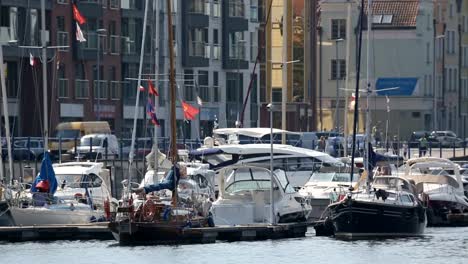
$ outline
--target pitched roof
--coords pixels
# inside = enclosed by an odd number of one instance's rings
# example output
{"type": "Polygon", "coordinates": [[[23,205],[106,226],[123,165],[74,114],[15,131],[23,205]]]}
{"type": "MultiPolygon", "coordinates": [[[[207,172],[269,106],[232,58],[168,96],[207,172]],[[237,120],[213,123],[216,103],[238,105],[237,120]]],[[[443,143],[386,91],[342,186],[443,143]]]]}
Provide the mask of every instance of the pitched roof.
{"type": "MultiPolygon", "coordinates": [[[[372,4],[373,10],[374,21],[378,21],[373,23],[373,28],[380,29],[409,28],[408,29],[416,27],[416,21],[418,14],[419,4],[420,0],[373,0],[372,4]]],[[[367,18],[367,0],[364,7],[364,11],[367,18]]],[[[367,24],[366,21],[365,25],[365,29],[367,24]]]]}

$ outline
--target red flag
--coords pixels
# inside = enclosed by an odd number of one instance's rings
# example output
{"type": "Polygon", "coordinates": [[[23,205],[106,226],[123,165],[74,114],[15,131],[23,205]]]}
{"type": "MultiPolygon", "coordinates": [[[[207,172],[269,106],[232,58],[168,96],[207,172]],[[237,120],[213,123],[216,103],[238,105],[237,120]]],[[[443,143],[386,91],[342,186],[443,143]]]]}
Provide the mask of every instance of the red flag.
{"type": "Polygon", "coordinates": [[[159,95],[156,89],[155,88],[155,87],[150,79],[148,79],[148,83],[149,89],[148,87],[149,93],[149,94],[156,95],[154,96],[159,96],[159,95]]]}
{"type": "Polygon", "coordinates": [[[86,18],[83,16],[82,16],[77,7],[76,4],[72,4],[73,12],[73,16],[76,21],[81,25],[84,25],[82,24],[86,23],[86,18]]]}
{"type": "Polygon", "coordinates": [[[194,120],[196,115],[199,113],[199,109],[194,107],[193,106],[189,104],[184,101],[182,101],[182,106],[184,114],[184,118],[188,120],[194,120]]]}
{"type": "Polygon", "coordinates": [[[154,112],[151,112],[150,115],[152,124],[157,126],[159,127],[160,125],[156,115],[154,112]]]}

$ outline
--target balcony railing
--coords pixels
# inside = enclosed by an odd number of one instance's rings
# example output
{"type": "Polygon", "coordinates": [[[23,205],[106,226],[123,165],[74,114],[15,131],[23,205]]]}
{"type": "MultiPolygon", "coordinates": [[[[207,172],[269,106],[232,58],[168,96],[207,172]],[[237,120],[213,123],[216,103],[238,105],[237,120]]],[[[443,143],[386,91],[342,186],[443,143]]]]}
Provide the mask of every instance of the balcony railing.
{"type": "Polygon", "coordinates": [[[59,98],[67,98],[69,97],[68,86],[68,79],[60,78],[58,80],[59,98]]]}
{"type": "Polygon", "coordinates": [[[198,42],[192,41],[189,46],[189,56],[209,58],[210,52],[210,45],[206,43],[202,42],[198,42]]]}
{"type": "Polygon", "coordinates": [[[94,87],[93,92],[94,98],[104,99],[108,99],[108,95],[109,91],[108,86],[108,82],[105,80],[94,80],[93,87],[94,87]]]}
{"type": "Polygon", "coordinates": [[[188,9],[189,13],[201,14],[205,14],[206,10],[205,9],[205,1],[203,0],[189,0],[189,7],[188,9]]]}
{"type": "Polygon", "coordinates": [[[229,51],[229,58],[231,59],[235,59],[244,60],[245,58],[245,46],[243,45],[231,45],[229,51]]]}
{"type": "Polygon", "coordinates": [[[199,86],[199,95],[203,101],[204,102],[210,102],[210,97],[209,86],[199,86]]]}
{"type": "Polygon", "coordinates": [[[76,79],[75,82],[75,98],[78,99],[87,99],[89,96],[89,82],[88,80],[80,79],[76,79]]]}
{"type": "Polygon", "coordinates": [[[109,0],[110,2],[110,8],[113,9],[119,9],[120,7],[120,0],[109,0]]]}
{"type": "Polygon", "coordinates": [[[221,50],[219,45],[215,44],[213,46],[213,56],[212,58],[216,60],[219,60],[221,56],[221,50]]]}

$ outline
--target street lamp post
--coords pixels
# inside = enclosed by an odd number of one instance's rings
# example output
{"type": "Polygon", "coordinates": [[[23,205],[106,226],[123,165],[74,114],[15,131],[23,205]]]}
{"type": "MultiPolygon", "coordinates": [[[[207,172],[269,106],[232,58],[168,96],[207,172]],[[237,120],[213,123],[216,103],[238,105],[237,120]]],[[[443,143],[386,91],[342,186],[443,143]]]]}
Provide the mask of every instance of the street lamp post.
{"type": "Polygon", "coordinates": [[[341,77],[340,74],[339,70],[341,69],[341,66],[339,62],[339,54],[338,43],[344,41],[342,40],[344,39],[340,38],[339,39],[335,39],[335,67],[336,75],[335,73],[336,83],[336,92],[335,111],[335,127],[338,133],[339,131],[339,115],[338,111],[339,103],[339,81],[341,77]]]}
{"type": "Polygon", "coordinates": [[[103,28],[96,30],[97,34],[97,79],[96,83],[97,89],[97,120],[100,121],[100,89],[101,85],[100,80],[100,46],[101,46],[100,42],[100,38],[101,34],[99,33],[105,33],[101,35],[104,35],[107,31],[107,30],[103,28]]]}
{"type": "Polygon", "coordinates": [[[240,59],[242,54],[241,49],[246,42],[244,39],[240,39],[242,40],[238,40],[237,45],[237,73],[238,83],[237,81],[238,86],[238,90],[237,97],[238,95],[237,102],[237,116],[235,124],[236,127],[240,127],[241,126],[240,121],[239,114],[240,116],[240,110],[241,106],[240,105],[242,98],[241,98],[243,86],[241,81],[240,72],[240,59]]]}
{"type": "MultiPolygon", "coordinates": [[[[439,130],[438,118],[437,111],[438,104],[437,100],[438,100],[436,85],[435,86],[436,82],[434,80],[433,85],[433,125],[433,129],[434,131],[439,130]]],[[[445,65],[444,51],[445,49],[444,45],[445,41],[445,35],[437,35],[439,36],[435,36],[436,40],[442,39],[442,86],[442,90],[444,89],[445,81],[445,75],[444,71],[445,65]]],[[[434,63],[434,75],[433,80],[437,79],[436,78],[435,71],[436,63],[434,63]]],[[[435,60],[435,55],[434,57],[434,62],[435,60]]]]}

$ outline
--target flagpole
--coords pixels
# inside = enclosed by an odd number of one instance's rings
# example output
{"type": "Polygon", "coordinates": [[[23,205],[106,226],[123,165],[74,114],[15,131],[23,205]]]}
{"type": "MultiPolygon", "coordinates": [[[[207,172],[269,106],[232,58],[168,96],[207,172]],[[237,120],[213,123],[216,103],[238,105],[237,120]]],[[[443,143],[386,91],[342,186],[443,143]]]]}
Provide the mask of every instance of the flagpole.
{"type": "Polygon", "coordinates": [[[43,126],[44,146],[44,151],[47,151],[48,147],[48,113],[47,108],[48,101],[47,96],[48,98],[47,89],[47,71],[46,40],[46,23],[45,4],[45,0],[41,0],[41,35],[42,57],[42,68],[43,90],[43,102],[44,122],[43,126]]]}

